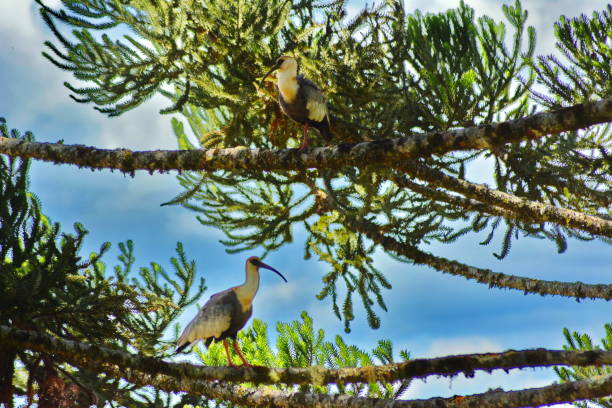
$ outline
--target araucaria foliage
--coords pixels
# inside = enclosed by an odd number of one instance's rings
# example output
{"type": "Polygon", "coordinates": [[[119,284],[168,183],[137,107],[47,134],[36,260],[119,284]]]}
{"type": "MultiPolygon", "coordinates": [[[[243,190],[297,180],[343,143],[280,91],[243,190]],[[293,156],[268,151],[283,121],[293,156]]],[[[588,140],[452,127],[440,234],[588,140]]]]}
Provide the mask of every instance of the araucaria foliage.
{"type": "MultiPolygon", "coordinates": [[[[75,101],[90,104],[107,116],[121,115],[160,93],[169,101],[161,112],[178,114],[171,120],[180,151],[135,152],[31,141],[31,135],[11,134],[3,123],[0,150],[12,158],[0,161],[0,344],[0,386],[0,403],[11,404],[13,392],[30,398],[36,386],[40,408],[79,399],[139,407],[174,405],[170,392],[188,392],[178,404],[315,407],[413,406],[397,398],[414,376],[471,374],[475,371],[561,365],[573,367],[557,370],[564,383],[513,392],[494,390],[483,394],[414,402],[418,407],[461,407],[536,406],[592,398],[605,407],[612,392],[611,352],[582,353],[576,350],[593,347],[587,337],[565,333],[572,351],[533,350],[394,363],[391,343],[383,340],[368,354],[339,338],[328,342],[306,314],[291,324],[278,324],[276,349],[269,344],[266,325],[258,321],[240,335],[244,350],[255,363],[300,369],[262,367],[229,369],[163,362],[158,358],[175,356],[162,336],[182,309],[203,294],[203,281],[190,297],[196,269],[178,244],[173,276],[153,262],[132,279],[133,243],[120,244],[120,264],[109,274],[100,259],[108,244],[84,261],[79,254],[86,231],[77,223],[74,234],[64,233],[41,214],[39,202],[27,189],[27,160],[31,158],[100,169],[176,171],[184,191],[164,204],[188,207],[203,226],[221,229],[228,253],[263,249],[264,255],[304,236],[304,258],[315,257],[328,265],[317,298],[328,301],[347,332],[362,310],[371,328],[380,327],[379,313],[386,310],[384,295],[392,287],[384,272],[373,263],[374,253],[381,250],[399,261],[423,265],[496,288],[509,288],[531,294],[612,300],[612,285],[534,279],[485,269],[427,252],[426,245],[468,239],[481,245],[502,242],[492,255],[503,260],[517,239],[546,239],[565,252],[570,238],[608,242],[612,239],[610,150],[612,146],[612,5],[590,16],[563,17],[554,25],[560,57],[534,55],[536,35],[519,0],[502,6],[503,21],[476,14],[465,2],[443,13],[409,12],[401,0],[387,0],[350,15],[344,0],[62,0],[58,8],[36,0],[54,39],[47,41],[44,56],[54,65],[73,74],[78,83],[65,83],[75,101]],[[310,149],[298,150],[302,129],[281,112],[273,78],[257,84],[281,54],[297,58],[301,72],[320,86],[328,101],[333,137],[330,147],[314,132],[310,149]],[[474,172],[489,168],[487,185],[474,172]]],[[[220,364],[223,351],[218,344],[198,355],[205,364],[220,364]]]]}
{"type": "MultiPolygon", "coordinates": [[[[304,367],[319,366],[331,369],[351,367],[368,367],[377,364],[391,364],[395,362],[393,346],[389,339],[379,340],[377,346],[368,352],[346,342],[341,336],[336,336],[333,341],[327,339],[323,330],[314,328],[313,320],[306,312],[302,312],[300,321],[288,323],[277,322],[276,327],[276,342],[273,348],[269,338],[267,324],[255,318],[251,327],[238,335],[243,353],[251,364],[268,367],[304,367]]],[[[295,386],[277,385],[278,389],[286,391],[297,391],[315,393],[337,393],[355,396],[365,396],[388,399],[397,399],[408,387],[412,380],[406,379],[401,381],[387,382],[371,382],[367,384],[343,384],[326,386],[309,384],[295,386]]],[[[226,357],[221,343],[215,343],[206,351],[199,347],[196,352],[205,366],[221,366],[226,364],[226,357]]],[[[202,403],[207,399],[197,399],[191,394],[182,399],[193,404],[202,403]]],[[[405,350],[400,350],[398,354],[404,362],[410,359],[409,353],[405,350]]]]}
{"type": "MultiPolygon", "coordinates": [[[[564,346],[564,350],[612,350],[612,323],[608,323],[604,325],[605,331],[605,337],[601,339],[601,345],[594,344],[590,336],[585,333],[581,334],[577,332],[571,332],[566,328],[562,331],[568,344],[564,346]]],[[[612,366],[605,366],[603,367],[555,367],[555,371],[563,383],[564,382],[600,377],[604,375],[608,375],[612,373],[612,366]]],[[[573,404],[582,408],[594,407],[607,408],[612,408],[612,398],[609,396],[585,402],[578,402],[573,404]]]]}
{"type": "MultiPolygon", "coordinates": [[[[28,189],[28,173],[29,161],[2,157],[0,161],[0,325],[27,330],[34,330],[68,340],[138,352],[144,356],[164,357],[172,354],[174,347],[163,339],[165,332],[184,307],[196,301],[205,289],[203,278],[193,294],[188,293],[196,282],[195,264],[187,259],[181,244],[177,244],[177,258],[170,259],[175,271],[171,275],[157,263],[139,269],[138,274],[131,272],[135,262],[132,240],[120,244],[120,263],[109,272],[101,259],[111,243],[104,243],[98,252],[85,257],[80,253],[87,231],[80,223],[74,223],[75,233],[61,232],[60,225],[51,221],[42,213],[39,201],[28,189]]],[[[33,352],[2,343],[0,350],[0,405],[12,406],[13,394],[31,399],[36,392],[39,407],[74,407],[114,401],[127,406],[140,406],[135,401],[158,399],[160,395],[113,378],[106,378],[93,371],[68,365],[51,353],[33,352]]],[[[0,132],[1,136],[33,140],[28,132],[22,137],[16,129],[9,132],[4,120],[0,118],[0,132]]]]}
{"type": "MultiPolygon", "coordinates": [[[[505,22],[476,16],[466,3],[440,14],[408,13],[401,1],[393,1],[367,8],[348,19],[344,3],[309,0],[293,4],[283,1],[132,1],[128,4],[107,0],[65,0],[62,13],[43,6],[42,15],[60,42],[48,42],[47,58],[89,84],[81,88],[67,84],[79,102],[92,102],[103,112],[116,116],[135,107],[158,90],[172,101],[166,112],[181,111],[190,130],[179,119],[172,122],[181,149],[245,146],[267,148],[297,146],[300,129],[280,112],[272,82],[259,89],[255,86],[278,55],[298,55],[301,72],[317,81],[328,96],[335,143],[385,139],[522,117],[534,108],[530,97],[535,79],[547,86],[548,97],[578,102],[587,90],[590,97],[609,98],[610,44],[606,40],[609,13],[558,22],[557,29],[561,48],[575,68],[558,71],[549,67],[562,64],[553,58],[534,60],[535,34],[520,3],[503,6],[505,22]],[[71,40],[60,32],[58,21],[78,29],[71,40]],[[567,81],[562,73],[574,78],[572,84],[558,88],[567,81]],[[132,32],[114,41],[120,29],[132,32]]],[[[405,246],[416,247],[436,241],[450,244],[467,233],[486,246],[500,230],[504,237],[501,249],[493,255],[502,258],[508,254],[513,240],[521,236],[550,239],[564,252],[568,236],[589,240],[595,235],[544,217],[521,216],[519,208],[502,213],[497,204],[483,210],[458,199],[464,193],[444,184],[440,186],[393,163],[366,163],[360,167],[279,172],[187,172],[178,177],[185,191],[169,203],[184,205],[197,213],[200,223],[223,230],[228,253],[257,248],[274,250],[292,241],[297,226],[306,229],[305,257],[315,256],[329,264],[318,298],[331,298],[335,315],[344,320],[347,331],[354,316],[354,296],[360,299],[372,328],[380,326],[375,307],[386,310],[383,294],[392,286],[372,262],[372,254],[382,244],[363,235],[347,217],[376,222],[383,233],[405,246]]],[[[464,179],[474,161],[491,163],[495,189],[526,199],[603,217],[610,206],[608,152],[612,133],[607,126],[587,131],[568,132],[526,143],[499,145],[495,149],[453,153],[414,161],[414,165],[443,172],[453,178],[464,179]]],[[[405,262],[419,261],[392,251],[391,255],[405,262]]]]}

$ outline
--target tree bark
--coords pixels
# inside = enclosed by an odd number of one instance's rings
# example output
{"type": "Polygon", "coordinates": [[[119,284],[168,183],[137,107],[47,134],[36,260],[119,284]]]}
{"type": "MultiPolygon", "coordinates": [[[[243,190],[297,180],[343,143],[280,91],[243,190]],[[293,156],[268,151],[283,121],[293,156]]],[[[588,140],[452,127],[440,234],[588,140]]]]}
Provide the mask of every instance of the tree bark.
{"type": "Polygon", "coordinates": [[[440,189],[432,188],[425,185],[414,182],[407,177],[394,177],[393,181],[399,188],[406,188],[435,201],[443,202],[460,207],[471,212],[478,212],[510,219],[517,219],[529,223],[537,223],[537,221],[526,217],[521,217],[518,213],[493,205],[486,204],[476,200],[456,195],[451,195],[440,189]]]}
{"type": "Polygon", "coordinates": [[[558,365],[575,366],[595,366],[612,365],[612,351],[603,350],[573,351],[539,349],[493,353],[450,356],[431,359],[416,359],[399,363],[377,366],[335,369],[328,369],[318,366],[303,368],[272,368],[259,366],[251,367],[216,367],[202,366],[185,363],[169,363],[156,358],[139,356],[119,350],[61,339],[37,332],[20,330],[0,325],[0,343],[60,356],[66,361],[77,366],[84,364],[111,365],[119,367],[124,371],[128,369],[147,373],[152,376],[163,375],[180,379],[189,378],[209,381],[248,382],[260,384],[307,384],[322,385],[336,383],[344,383],[390,381],[412,378],[423,378],[434,375],[453,376],[462,373],[468,376],[473,376],[475,370],[491,371],[495,369],[508,369],[535,367],[545,367],[558,365]]]}
{"type": "Polygon", "coordinates": [[[383,366],[327,370],[321,367],[278,369],[262,367],[204,367],[181,363],[168,363],[154,358],[137,356],[122,351],[59,339],[44,334],[0,326],[0,343],[52,353],[57,357],[73,365],[105,373],[112,377],[123,379],[138,386],[151,386],[169,392],[186,392],[248,406],[304,408],[308,407],[417,408],[488,408],[534,406],[602,397],[612,394],[612,375],[538,388],[507,392],[496,390],[481,394],[422,400],[390,400],[334,394],[319,394],[281,391],[265,387],[259,388],[249,388],[225,383],[222,381],[250,382],[274,384],[283,383],[321,384],[354,382],[394,381],[394,379],[424,377],[430,375],[455,375],[460,372],[470,377],[476,369],[490,371],[497,368],[504,369],[556,365],[610,365],[612,361],[612,351],[599,350],[577,351],[546,350],[542,349],[424,359],[383,366]]]}
{"type": "Polygon", "coordinates": [[[17,349],[9,345],[5,344],[0,349],[0,406],[4,405],[7,408],[13,408],[13,381],[15,360],[17,355],[17,349]]]}
{"type": "MultiPolygon", "coordinates": [[[[446,398],[434,398],[419,400],[399,400],[381,399],[340,394],[325,394],[301,392],[289,392],[266,388],[251,388],[215,382],[188,379],[179,380],[165,376],[152,377],[147,374],[140,375],[130,372],[127,377],[128,381],[143,385],[151,385],[169,392],[176,391],[184,391],[194,394],[219,399],[246,406],[273,408],[430,408],[511,408],[539,406],[603,397],[612,394],[612,374],[592,379],[556,384],[544,387],[513,391],[494,390],[486,393],[446,398]]],[[[110,366],[105,372],[111,376],[126,378],[121,372],[110,366]]]]}
{"type": "Polygon", "coordinates": [[[483,184],[476,184],[448,175],[443,172],[418,163],[405,161],[401,166],[402,170],[413,176],[432,184],[433,186],[446,188],[478,201],[514,212],[518,214],[517,218],[530,219],[536,222],[551,222],[565,227],[579,229],[597,235],[612,238],[612,221],[571,210],[528,200],[524,198],[490,188],[483,184]]]}
{"type": "Polygon", "coordinates": [[[612,98],[609,98],[533,115],[509,121],[441,132],[432,132],[407,136],[399,138],[300,150],[288,149],[274,151],[241,147],[221,149],[205,149],[174,151],[131,151],[126,149],[108,150],[78,145],[66,145],[59,143],[35,143],[0,137],[0,153],[16,156],[97,169],[107,168],[129,173],[139,170],[166,172],[173,170],[186,171],[190,170],[209,171],[221,170],[252,171],[303,170],[309,168],[337,169],[347,166],[362,166],[394,167],[410,158],[423,157],[455,151],[479,149],[491,149],[501,145],[535,139],[555,133],[580,129],[593,125],[612,121],[612,98]]]}
{"type": "Polygon", "coordinates": [[[491,287],[518,289],[528,293],[544,295],[556,295],[581,299],[589,298],[593,299],[598,298],[612,301],[612,285],[606,284],[588,284],[580,282],[567,282],[543,280],[511,275],[492,271],[488,269],[480,268],[468,265],[423,251],[414,246],[405,244],[381,232],[381,227],[367,220],[358,220],[344,213],[345,218],[349,221],[348,225],[355,230],[362,233],[385,250],[406,258],[417,264],[427,265],[441,272],[476,280],[477,282],[486,284],[491,287]]]}
{"type": "Polygon", "coordinates": [[[214,381],[206,381],[188,377],[176,378],[170,376],[122,368],[112,364],[103,365],[84,359],[82,365],[105,373],[110,377],[122,379],[139,386],[151,386],[167,392],[183,392],[226,401],[245,406],[273,408],[309,408],[313,407],[326,408],[495,408],[508,408],[546,405],[609,396],[612,392],[612,374],[592,379],[551,385],[545,387],[506,392],[499,389],[481,394],[443,398],[433,398],[422,400],[393,400],[337,394],[325,394],[290,391],[282,391],[265,387],[256,388],[246,387],[214,381]]]}

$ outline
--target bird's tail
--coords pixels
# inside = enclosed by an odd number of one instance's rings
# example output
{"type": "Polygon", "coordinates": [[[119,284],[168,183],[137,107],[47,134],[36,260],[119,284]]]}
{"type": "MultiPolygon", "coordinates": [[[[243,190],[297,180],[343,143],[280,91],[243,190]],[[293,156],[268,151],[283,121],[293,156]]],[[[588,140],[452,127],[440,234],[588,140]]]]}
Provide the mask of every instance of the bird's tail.
{"type": "Polygon", "coordinates": [[[327,142],[329,142],[333,139],[333,135],[330,130],[329,122],[328,120],[324,120],[324,121],[314,124],[313,125],[319,132],[327,142]]]}
{"type": "Polygon", "coordinates": [[[176,352],[178,353],[182,351],[184,349],[191,344],[190,342],[186,342],[177,347],[176,352]]]}

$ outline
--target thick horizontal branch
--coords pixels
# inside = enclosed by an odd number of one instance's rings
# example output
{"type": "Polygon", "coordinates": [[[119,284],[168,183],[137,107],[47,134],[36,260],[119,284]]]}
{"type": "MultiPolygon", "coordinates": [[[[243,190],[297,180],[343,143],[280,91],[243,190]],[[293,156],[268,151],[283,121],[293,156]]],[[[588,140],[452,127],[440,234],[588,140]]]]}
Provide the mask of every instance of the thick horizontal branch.
{"type": "Polygon", "coordinates": [[[484,213],[505,218],[516,219],[530,223],[538,222],[529,218],[523,217],[512,211],[497,206],[491,205],[472,199],[446,193],[445,191],[429,187],[415,182],[406,177],[394,177],[393,181],[399,188],[407,188],[415,192],[433,200],[443,202],[460,207],[468,211],[484,213]]]}
{"type": "MultiPolygon", "coordinates": [[[[443,202],[460,207],[468,211],[488,214],[502,217],[506,219],[512,219],[529,224],[542,224],[547,221],[541,218],[532,218],[533,212],[528,213],[515,211],[516,208],[512,207],[508,209],[493,205],[473,199],[449,194],[443,190],[429,187],[415,182],[406,177],[402,177],[398,176],[393,178],[394,183],[401,188],[407,188],[415,192],[433,200],[443,202]]],[[[569,209],[565,211],[572,211],[572,216],[576,217],[584,215],[569,209]]],[[[599,223],[602,218],[593,217],[594,223],[599,223]]],[[[612,225],[611,222],[605,220],[602,222],[612,225]]],[[[440,181],[441,185],[445,181],[440,181]]]]}
{"type": "MultiPolygon", "coordinates": [[[[169,392],[184,392],[222,400],[246,406],[304,408],[308,407],[367,408],[482,408],[535,406],[607,396],[612,393],[612,375],[592,379],[517,391],[493,391],[482,394],[444,398],[434,398],[423,400],[390,400],[335,394],[319,394],[300,392],[283,391],[267,388],[250,388],[191,377],[184,372],[177,376],[161,374],[152,367],[147,369],[153,359],[130,355],[123,352],[116,352],[129,355],[129,359],[148,361],[141,365],[142,371],[131,366],[125,366],[111,360],[107,360],[108,349],[100,347],[88,352],[66,352],[66,349],[82,348],[80,344],[52,338],[48,336],[0,326],[0,343],[5,342],[22,345],[23,340],[30,339],[30,347],[35,346],[33,340],[48,337],[43,343],[47,352],[52,352],[70,364],[104,373],[115,378],[120,378],[139,386],[150,386],[169,392]],[[60,345],[59,349],[50,348],[51,345],[60,345]]],[[[520,359],[528,366],[538,366],[532,360],[539,355],[550,355],[564,353],[577,363],[599,364],[611,362],[611,351],[594,350],[590,351],[565,351],[529,350],[533,355],[522,355],[520,359]]],[[[510,357],[510,353],[522,354],[526,352],[511,352],[507,353],[451,357],[460,359],[464,357],[490,359],[510,357]]],[[[225,371],[243,374],[263,367],[252,368],[226,368],[225,371]]],[[[188,364],[165,363],[158,360],[159,365],[176,366],[188,366],[188,364]]],[[[215,367],[196,367],[203,371],[212,371],[215,367]]],[[[442,361],[443,358],[428,361],[442,361]]]]}
{"type": "Polygon", "coordinates": [[[302,150],[290,149],[274,151],[241,147],[223,149],[134,151],[124,149],[108,150],[78,145],[66,145],[59,143],[35,143],[0,137],[0,153],[16,156],[97,169],[108,168],[131,173],[136,170],[163,171],[177,170],[182,171],[192,170],[213,171],[222,169],[239,171],[244,170],[297,170],[309,168],[340,168],[344,166],[362,166],[366,164],[380,166],[394,166],[406,158],[423,157],[460,150],[489,149],[506,144],[533,139],[560,132],[581,129],[593,125],[612,121],[612,99],[605,99],[595,102],[590,102],[509,121],[441,132],[432,132],[391,139],[302,150]]]}
{"type": "Polygon", "coordinates": [[[612,285],[604,284],[588,284],[580,282],[575,283],[543,280],[510,275],[468,265],[442,257],[436,256],[412,246],[404,244],[387,235],[380,232],[380,226],[365,220],[359,220],[347,217],[350,222],[351,227],[365,235],[374,242],[382,246],[385,250],[406,258],[417,264],[427,265],[439,271],[453,275],[462,276],[468,279],[473,279],[490,287],[517,289],[529,293],[545,295],[557,295],[579,299],[590,298],[598,298],[612,300],[612,285]]]}
{"type": "MultiPolygon", "coordinates": [[[[273,408],[417,408],[508,408],[545,405],[604,397],[612,394],[612,375],[598,377],[593,379],[577,381],[517,391],[491,391],[486,393],[446,398],[434,398],[419,400],[396,400],[361,397],[339,394],[326,394],[284,391],[267,388],[251,388],[217,382],[211,382],[194,379],[177,379],[163,375],[153,376],[148,374],[129,371],[126,373],[110,365],[102,370],[112,377],[122,378],[134,384],[142,386],[149,385],[168,392],[184,392],[222,400],[245,406],[273,408]]],[[[95,365],[89,368],[95,369],[95,365]]]]}
{"type": "Polygon", "coordinates": [[[569,351],[540,349],[442,357],[431,359],[415,359],[400,363],[379,366],[333,369],[328,369],[318,366],[303,368],[272,368],[257,366],[250,368],[217,367],[201,366],[185,363],[169,363],[155,358],[138,356],[123,351],[66,340],[35,332],[15,329],[0,325],[0,343],[6,343],[23,348],[60,355],[67,361],[75,364],[84,359],[96,361],[100,364],[116,365],[124,369],[138,370],[153,375],[165,375],[178,378],[188,378],[204,380],[217,380],[233,382],[248,382],[264,384],[310,384],[321,385],[335,383],[373,382],[380,381],[388,382],[407,378],[422,378],[433,375],[451,376],[461,373],[472,377],[475,370],[491,371],[495,369],[510,369],[559,365],[574,366],[593,366],[612,365],[612,351],[599,350],[581,351],[569,351]]]}
{"type": "Polygon", "coordinates": [[[579,229],[597,235],[612,238],[612,221],[571,210],[533,201],[497,190],[492,189],[483,184],[476,184],[449,175],[418,163],[405,161],[400,168],[412,176],[428,182],[434,186],[441,187],[457,192],[467,197],[490,205],[499,207],[517,213],[517,217],[535,222],[551,222],[565,227],[579,229]]]}

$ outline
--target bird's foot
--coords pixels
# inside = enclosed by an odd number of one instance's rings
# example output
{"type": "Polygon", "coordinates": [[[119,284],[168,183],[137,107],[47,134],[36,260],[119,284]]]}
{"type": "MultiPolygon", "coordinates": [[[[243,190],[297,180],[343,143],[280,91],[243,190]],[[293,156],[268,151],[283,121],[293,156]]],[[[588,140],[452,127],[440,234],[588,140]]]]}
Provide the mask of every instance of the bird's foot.
{"type": "Polygon", "coordinates": [[[299,149],[297,150],[301,151],[308,147],[308,131],[309,127],[308,123],[305,123],[303,129],[303,137],[301,145],[299,149]]]}
{"type": "Polygon", "coordinates": [[[234,368],[246,367],[250,368],[254,367],[252,365],[248,363],[244,363],[239,365],[231,363],[227,366],[234,368]]]}

